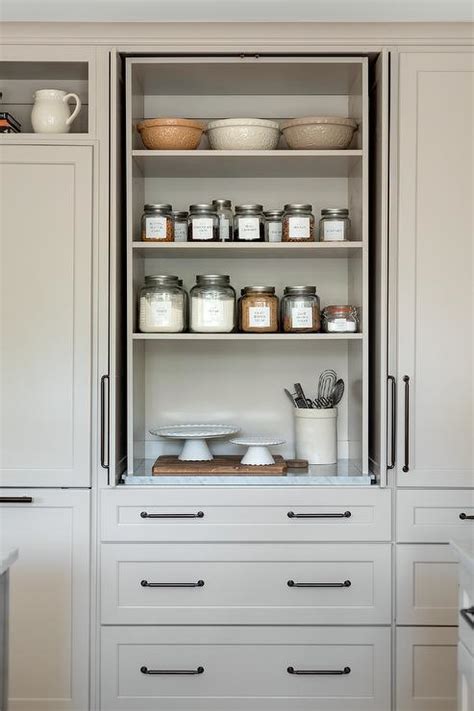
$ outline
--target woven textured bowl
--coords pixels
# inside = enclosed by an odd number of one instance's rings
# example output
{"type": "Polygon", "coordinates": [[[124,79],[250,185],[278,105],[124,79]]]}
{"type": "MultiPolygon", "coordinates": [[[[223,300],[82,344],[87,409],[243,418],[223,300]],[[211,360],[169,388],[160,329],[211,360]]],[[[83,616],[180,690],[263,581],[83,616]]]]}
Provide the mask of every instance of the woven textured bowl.
{"type": "Polygon", "coordinates": [[[303,150],[301,149],[314,150],[347,149],[358,126],[357,122],[351,118],[329,117],[307,117],[289,120],[281,124],[281,128],[287,143],[290,149],[303,150]]]}
{"type": "Polygon", "coordinates": [[[147,149],[156,150],[195,150],[199,145],[205,126],[203,123],[194,120],[179,118],[156,118],[144,120],[137,125],[137,129],[141,136],[143,143],[147,149]]]}
{"type": "Polygon", "coordinates": [[[217,150],[273,150],[277,148],[280,135],[279,124],[270,120],[247,118],[232,118],[210,122],[207,127],[207,132],[211,149],[217,150]]]}

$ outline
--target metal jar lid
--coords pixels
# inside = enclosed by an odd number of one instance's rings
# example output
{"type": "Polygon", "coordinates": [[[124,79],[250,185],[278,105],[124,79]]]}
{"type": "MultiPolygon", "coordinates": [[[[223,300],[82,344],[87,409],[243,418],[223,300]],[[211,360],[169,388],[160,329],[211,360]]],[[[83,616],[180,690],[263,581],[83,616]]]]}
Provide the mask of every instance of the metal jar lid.
{"type": "Polygon", "coordinates": [[[222,275],[210,274],[208,275],[196,275],[196,283],[199,285],[230,285],[230,275],[222,275]]]}
{"type": "Polygon", "coordinates": [[[255,214],[262,213],[263,209],[263,205],[259,204],[242,204],[244,205],[239,205],[235,207],[236,214],[255,214]]]}
{"type": "Polygon", "coordinates": [[[179,277],[172,275],[150,275],[145,277],[145,285],[166,285],[177,284],[179,281],[179,277]]]}
{"type": "Polygon", "coordinates": [[[286,204],[284,207],[284,211],[287,212],[311,212],[312,210],[312,206],[311,204],[307,204],[289,203],[291,204],[286,204]]]}
{"type": "Polygon", "coordinates": [[[346,208],[326,208],[321,210],[321,215],[324,216],[331,216],[336,217],[340,216],[347,217],[349,214],[349,210],[346,208]]]}
{"type": "Polygon", "coordinates": [[[216,215],[214,207],[210,204],[206,203],[202,203],[200,204],[194,204],[190,205],[189,212],[193,214],[210,214],[216,215]]]}
{"type": "Polygon", "coordinates": [[[252,293],[264,294],[268,294],[275,295],[275,287],[271,286],[247,286],[241,289],[241,295],[246,295],[252,293]]]}
{"type": "Polygon", "coordinates": [[[284,295],[307,295],[316,296],[316,286],[287,286],[284,290],[284,295]]]}
{"type": "Polygon", "coordinates": [[[283,210],[269,210],[264,212],[264,216],[268,219],[275,218],[279,219],[282,218],[283,214],[283,210]]]}
{"type": "Polygon", "coordinates": [[[174,219],[187,219],[188,215],[188,212],[186,211],[172,211],[171,214],[174,219]]]}
{"type": "Polygon", "coordinates": [[[172,210],[172,205],[170,204],[145,204],[144,208],[145,212],[170,213],[172,210]]]}
{"type": "Polygon", "coordinates": [[[216,199],[212,201],[212,205],[214,209],[220,208],[231,209],[232,205],[231,200],[225,199],[216,199]]]}

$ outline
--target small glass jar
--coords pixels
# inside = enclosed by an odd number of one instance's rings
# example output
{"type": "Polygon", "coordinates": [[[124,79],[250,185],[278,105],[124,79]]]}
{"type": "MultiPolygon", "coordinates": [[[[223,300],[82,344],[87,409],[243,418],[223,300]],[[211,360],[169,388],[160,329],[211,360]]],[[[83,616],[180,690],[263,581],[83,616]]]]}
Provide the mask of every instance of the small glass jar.
{"type": "Polygon", "coordinates": [[[188,220],[188,241],[194,242],[219,241],[218,217],[212,205],[203,203],[199,204],[190,205],[188,220]]]}
{"type": "Polygon", "coordinates": [[[265,241],[274,243],[282,241],[282,226],[283,210],[271,210],[264,212],[265,220],[265,241]]]}
{"type": "Polygon", "coordinates": [[[285,205],[284,209],[283,222],[282,241],[287,242],[306,242],[315,240],[314,227],[315,222],[311,204],[298,204],[294,203],[285,205]]]}
{"type": "Polygon", "coordinates": [[[335,241],[350,241],[351,222],[349,216],[349,210],[345,208],[327,208],[321,210],[321,218],[319,224],[319,237],[320,241],[332,242],[335,241]]]}
{"type": "Polygon", "coordinates": [[[158,275],[145,277],[145,286],[141,289],[139,299],[139,328],[141,332],[150,333],[178,333],[185,330],[186,320],[186,296],[177,276],[158,275]]]}
{"type": "Polygon", "coordinates": [[[321,329],[321,321],[319,297],[316,294],[316,286],[289,286],[284,288],[284,295],[281,301],[281,316],[282,330],[287,333],[306,333],[319,332],[321,329]]]}
{"type": "Polygon", "coordinates": [[[327,333],[357,333],[359,320],[357,308],[351,305],[331,305],[324,308],[322,312],[322,316],[323,330],[327,333]]]}
{"type": "Polygon", "coordinates": [[[190,331],[200,333],[231,333],[235,327],[236,305],[236,294],[230,283],[230,277],[226,275],[197,275],[196,284],[190,291],[190,331]]]}
{"type": "Polygon", "coordinates": [[[172,211],[171,214],[173,219],[174,229],[174,242],[187,242],[188,224],[188,211],[172,211]]]}
{"type": "Polygon", "coordinates": [[[236,206],[235,210],[234,225],[234,241],[247,242],[265,242],[265,219],[263,213],[263,206],[259,204],[246,204],[244,205],[236,206]]]}
{"type": "Polygon", "coordinates": [[[144,207],[144,212],[141,219],[141,237],[142,241],[155,242],[169,242],[174,241],[174,228],[173,219],[171,213],[173,207],[169,204],[146,204],[144,207]]]}
{"type": "Polygon", "coordinates": [[[240,315],[239,322],[241,331],[245,333],[271,333],[278,332],[279,321],[278,316],[278,298],[275,294],[275,287],[267,286],[247,286],[241,290],[240,309],[240,315]]]}
{"type": "Polygon", "coordinates": [[[224,199],[217,199],[212,201],[212,206],[215,212],[217,213],[219,222],[219,241],[231,241],[233,236],[233,219],[232,204],[230,200],[224,199]]]}

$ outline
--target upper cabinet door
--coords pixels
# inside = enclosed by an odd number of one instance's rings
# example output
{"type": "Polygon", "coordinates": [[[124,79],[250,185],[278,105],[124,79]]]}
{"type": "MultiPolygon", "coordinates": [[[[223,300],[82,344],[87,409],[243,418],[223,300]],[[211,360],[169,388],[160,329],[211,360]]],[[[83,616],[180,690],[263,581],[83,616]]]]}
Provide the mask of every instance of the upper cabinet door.
{"type": "Polygon", "coordinates": [[[92,307],[92,147],[3,145],[0,149],[0,271],[1,348],[0,371],[1,396],[0,415],[0,484],[7,486],[50,486],[73,487],[89,486],[91,479],[91,372],[92,362],[91,333],[92,307]]]}
{"type": "Polygon", "coordinates": [[[473,486],[473,415],[472,404],[473,382],[473,143],[474,55],[468,52],[401,53],[399,70],[398,283],[398,374],[397,481],[400,486],[433,486],[454,487],[473,486]]]}

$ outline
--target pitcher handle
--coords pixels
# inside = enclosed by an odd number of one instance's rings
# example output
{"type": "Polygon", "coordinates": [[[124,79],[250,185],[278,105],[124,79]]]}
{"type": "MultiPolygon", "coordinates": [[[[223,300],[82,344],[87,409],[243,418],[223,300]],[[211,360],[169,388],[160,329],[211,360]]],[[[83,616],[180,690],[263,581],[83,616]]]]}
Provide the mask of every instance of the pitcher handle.
{"type": "Polygon", "coordinates": [[[78,95],[74,93],[68,93],[63,98],[63,103],[67,103],[70,98],[75,99],[76,103],[74,110],[70,116],[66,121],[66,125],[70,125],[74,120],[77,116],[81,108],[81,103],[80,99],[78,95]]]}

